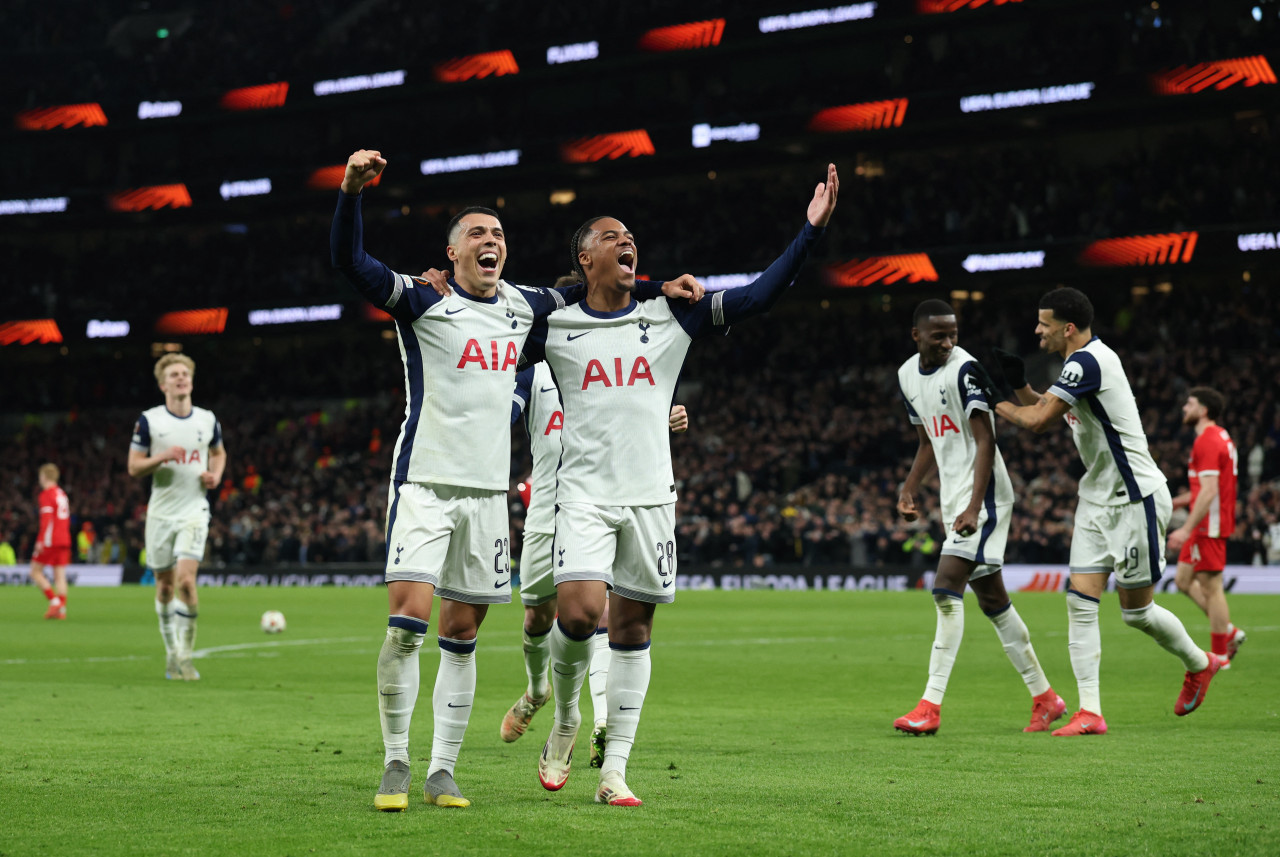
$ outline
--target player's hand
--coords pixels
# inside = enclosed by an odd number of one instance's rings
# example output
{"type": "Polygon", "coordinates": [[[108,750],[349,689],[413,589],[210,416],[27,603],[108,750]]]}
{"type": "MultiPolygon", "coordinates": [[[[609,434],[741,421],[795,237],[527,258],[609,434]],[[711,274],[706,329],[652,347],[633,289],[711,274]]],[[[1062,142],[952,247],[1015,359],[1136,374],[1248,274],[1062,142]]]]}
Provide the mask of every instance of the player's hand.
{"type": "Polygon", "coordinates": [[[962,536],[969,536],[976,532],[978,527],[978,513],[973,510],[966,509],[954,521],[952,529],[962,536]]]}
{"type": "Polygon", "coordinates": [[[669,425],[671,433],[681,433],[687,431],[689,424],[689,420],[686,408],[682,405],[676,405],[671,408],[669,419],[669,425]]]}
{"type": "Polygon", "coordinates": [[[341,186],[342,193],[355,196],[360,193],[364,185],[378,177],[388,163],[377,150],[367,150],[361,149],[349,156],[341,186]]]}
{"type": "Polygon", "coordinates": [[[983,394],[992,406],[1005,399],[1005,395],[997,386],[983,365],[977,361],[973,361],[970,366],[969,377],[983,394]]]}
{"type": "Polygon", "coordinates": [[[992,349],[1006,381],[1015,393],[1027,385],[1025,373],[1025,363],[1022,358],[1017,355],[997,347],[992,349]]]}
{"type": "Polygon", "coordinates": [[[202,485],[207,491],[218,487],[219,482],[218,477],[208,471],[200,473],[200,480],[202,485]]]}
{"type": "Polygon", "coordinates": [[[452,293],[452,289],[448,283],[448,278],[452,276],[452,271],[447,270],[443,272],[433,267],[422,273],[420,279],[424,281],[429,285],[442,297],[446,297],[452,293]]]}
{"type": "Polygon", "coordinates": [[[175,445],[170,447],[162,453],[160,459],[162,463],[166,461],[175,461],[182,462],[185,458],[185,448],[181,446],[175,445]]]}
{"type": "Polygon", "coordinates": [[[1191,534],[1185,527],[1181,527],[1169,533],[1167,540],[1167,548],[1170,553],[1179,553],[1191,534]]]}
{"type": "Polygon", "coordinates": [[[839,183],[836,166],[832,163],[828,165],[826,181],[818,184],[815,189],[813,198],[809,204],[807,214],[807,218],[810,224],[816,227],[826,227],[835,209],[838,195],[839,183]]]}
{"type": "Polygon", "coordinates": [[[914,522],[918,517],[918,512],[913,494],[904,490],[900,495],[897,504],[897,510],[900,516],[907,522],[914,522]]]}
{"type": "Polygon", "coordinates": [[[684,274],[674,280],[663,283],[662,291],[665,296],[672,299],[687,299],[690,304],[696,304],[705,295],[705,289],[702,283],[690,274],[684,274]]]}

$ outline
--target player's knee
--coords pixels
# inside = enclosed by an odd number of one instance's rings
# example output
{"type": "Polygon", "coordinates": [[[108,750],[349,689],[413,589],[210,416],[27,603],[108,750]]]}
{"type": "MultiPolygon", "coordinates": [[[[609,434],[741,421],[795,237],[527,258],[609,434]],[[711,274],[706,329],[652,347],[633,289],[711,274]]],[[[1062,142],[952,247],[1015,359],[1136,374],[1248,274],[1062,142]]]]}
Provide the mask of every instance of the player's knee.
{"type": "Polygon", "coordinates": [[[932,594],[938,611],[944,614],[950,614],[959,611],[963,609],[963,595],[957,592],[945,589],[935,588],[932,594]]]}
{"type": "Polygon", "coordinates": [[[562,605],[557,621],[567,633],[577,638],[585,638],[593,636],[598,625],[598,616],[592,615],[592,611],[581,605],[574,606],[567,609],[562,605]]]}
{"type": "Polygon", "coordinates": [[[1135,609],[1122,609],[1122,618],[1126,625],[1141,630],[1146,630],[1150,627],[1152,619],[1151,617],[1152,605],[1149,604],[1143,607],[1135,609]]]}

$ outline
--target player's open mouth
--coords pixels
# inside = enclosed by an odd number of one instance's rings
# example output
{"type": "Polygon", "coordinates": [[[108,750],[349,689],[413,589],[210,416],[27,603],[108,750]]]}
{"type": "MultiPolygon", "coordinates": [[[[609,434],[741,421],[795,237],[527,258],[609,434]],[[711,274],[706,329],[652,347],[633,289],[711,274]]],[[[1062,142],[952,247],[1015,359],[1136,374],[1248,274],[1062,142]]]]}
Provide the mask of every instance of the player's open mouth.
{"type": "Polygon", "coordinates": [[[477,258],[477,262],[478,266],[482,272],[489,273],[496,272],[498,265],[498,256],[495,252],[489,251],[484,251],[477,258]]]}
{"type": "Polygon", "coordinates": [[[634,274],[635,270],[635,253],[631,250],[625,250],[618,256],[618,264],[625,272],[634,274]]]}

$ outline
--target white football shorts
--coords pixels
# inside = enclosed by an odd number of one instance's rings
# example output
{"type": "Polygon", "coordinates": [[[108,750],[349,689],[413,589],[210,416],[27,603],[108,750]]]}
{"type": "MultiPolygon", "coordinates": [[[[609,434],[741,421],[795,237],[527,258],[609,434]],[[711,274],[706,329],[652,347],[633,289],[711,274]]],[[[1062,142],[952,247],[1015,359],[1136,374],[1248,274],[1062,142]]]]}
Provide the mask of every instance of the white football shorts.
{"type": "Polygon", "coordinates": [[[1172,514],[1172,502],[1167,486],[1163,486],[1141,501],[1119,505],[1100,505],[1081,498],[1078,502],[1070,553],[1070,572],[1075,573],[1115,573],[1117,586],[1124,588],[1140,588],[1153,585],[1159,581],[1166,564],[1165,555],[1166,530],[1172,514]]]}
{"type": "Polygon", "coordinates": [[[602,580],[617,595],[637,601],[653,603],[668,603],[674,600],[676,575],[675,524],[675,503],[652,506],[599,506],[581,503],[560,503],[556,508],[552,562],[555,584],[578,580],[602,580]]]}
{"type": "Polygon", "coordinates": [[[178,559],[203,560],[210,521],[207,515],[191,519],[169,519],[147,516],[144,537],[148,567],[155,571],[166,571],[172,568],[178,559]]]}
{"type": "Polygon", "coordinates": [[[393,481],[390,488],[387,527],[387,556],[385,577],[387,581],[412,581],[432,584],[438,597],[466,603],[508,603],[511,599],[509,552],[509,526],[505,492],[443,485],[393,481]]]}
{"type": "Polygon", "coordinates": [[[538,606],[556,597],[555,583],[552,572],[552,548],[554,537],[552,533],[526,532],[524,536],[523,550],[520,565],[520,597],[523,604],[528,607],[538,606]]]}
{"type": "Polygon", "coordinates": [[[976,566],[970,574],[970,580],[981,578],[1001,571],[1012,515],[1012,504],[994,506],[990,511],[985,505],[979,510],[977,531],[966,537],[951,529],[957,514],[943,520],[943,524],[948,532],[941,551],[941,555],[953,555],[975,562],[976,566]]]}

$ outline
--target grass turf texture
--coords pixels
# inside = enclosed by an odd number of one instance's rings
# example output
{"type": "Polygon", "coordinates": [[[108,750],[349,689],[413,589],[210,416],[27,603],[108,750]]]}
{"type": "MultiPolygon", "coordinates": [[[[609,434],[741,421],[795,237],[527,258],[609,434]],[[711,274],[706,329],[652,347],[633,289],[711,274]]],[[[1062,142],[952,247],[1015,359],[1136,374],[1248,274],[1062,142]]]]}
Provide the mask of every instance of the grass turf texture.
{"type": "MultiPolygon", "coordinates": [[[[635,810],[593,804],[598,772],[588,768],[589,699],[571,778],[562,792],[547,793],[538,786],[535,763],[553,717],[549,705],[515,745],[500,742],[497,725],[524,687],[518,604],[495,606],[480,633],[476,704],[456,776],[472,807],[453,811],[424,805],[421,789],[430,749],[431,697],[438,651],[428,637],[411,743],[414,776],[407,813],[377,813],[371,806],[383,763],[375,693],[375,662],[386,619],[383,589],[203,589],[200,606],[200,683],[168,682],[149,589],[73,589],[66,623],[41,620],[45,602],[33,588],[0,589],[0,855],[472,855],[839,855],[1273,855],[1280,851],[1280,630],[1274,596],[1233,596],[1233,617],[1251,636],[1231,670],[1218,674],[1202,709],[1182,719],[1171,713],[1184,669],[1150,639],[1122,624],[1114,594],[1104,597],[1102,687],[1109,735],[1069,739],[1024,733],[1031,700],[970,595],[966,631],[936,738],[915,738],[892,731],[892,720],[914,706],[924,686],[935,612],[926,592],[686,592],[657,614],[651,685],[627,781],[646,804],[635,810]],[[285,635],[264,636],[257,623],[265,609],[282,609],[289,622],[285,635]]],[[[1066,611],[1060,593],[1015,596],[1049,678],[1073,711],[1078,703],[1066,649],[1066,611]]],[[[1159,596],[1207,644],[1208,622],[1185,598],[1159,596]]]]}

